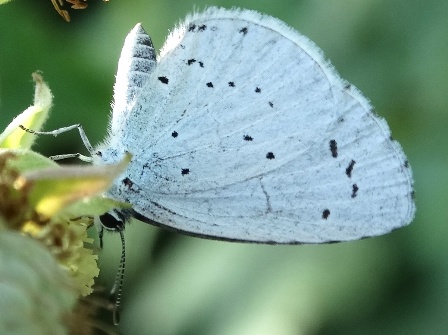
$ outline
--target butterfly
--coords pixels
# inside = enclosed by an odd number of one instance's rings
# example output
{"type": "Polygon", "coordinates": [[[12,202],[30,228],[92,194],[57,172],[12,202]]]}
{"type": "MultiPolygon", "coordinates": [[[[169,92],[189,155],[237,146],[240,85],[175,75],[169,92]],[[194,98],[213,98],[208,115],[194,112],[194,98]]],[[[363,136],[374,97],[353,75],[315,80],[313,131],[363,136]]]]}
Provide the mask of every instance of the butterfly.
{"type": "Polygon", "coordinates": [[[141,25],[137,24],[127,37],[120,57],[114,90],[114,100],[109,133],[106,139],[94,152],[94,164],[114,164],[128,152],[132,154],[132,161],[122,176],[116,180],[106,196],[132,204],[132,210],[113,210],[100,217],[105,229],[121,231],[130,217],[191,235],[222,240],[278,244],[319,243],[354,240],[384,234],[411,223],[415,212],[412,171],[400,144],[392,139],[387,122],[375,113],[368,100],[352,85],[340,78],[318,47],[310,40],[275,18],[250,10],[213,8],[190,15],[170,33],[158,56],[149,37],[141,25]]]}

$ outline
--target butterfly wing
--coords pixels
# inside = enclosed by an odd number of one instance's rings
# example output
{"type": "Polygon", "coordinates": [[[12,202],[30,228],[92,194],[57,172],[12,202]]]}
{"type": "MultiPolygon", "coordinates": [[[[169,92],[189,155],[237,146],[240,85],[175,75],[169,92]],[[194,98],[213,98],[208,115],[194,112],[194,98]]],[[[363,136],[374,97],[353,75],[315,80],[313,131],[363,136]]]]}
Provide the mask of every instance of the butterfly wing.
{"type": "Polygon", "coordinates": [[[218,239],[271,243],[315,243],[350,240],[383,234],[410,223],[415,213],[411,170],[399,144],[390,138],[390,131],[385,121],[373,113],[369,102],[352,86],[342,80],[325,60],[321,52],[313,43],[278,20],[252,11],[209,8],[205,13],[190,16],[170,34],[154,67],[149,70],[145,84],[124,115],[114,112],[112,124],[117,123],[123,135],[115,142],[112,130],[109,152],[103,154],[105,163],[110,156],[119,157],[125,150],[133,153],[133,159],[126,173],[109,192],[110,196],[132,203],[139,218],[194,235],[218,239]]]}

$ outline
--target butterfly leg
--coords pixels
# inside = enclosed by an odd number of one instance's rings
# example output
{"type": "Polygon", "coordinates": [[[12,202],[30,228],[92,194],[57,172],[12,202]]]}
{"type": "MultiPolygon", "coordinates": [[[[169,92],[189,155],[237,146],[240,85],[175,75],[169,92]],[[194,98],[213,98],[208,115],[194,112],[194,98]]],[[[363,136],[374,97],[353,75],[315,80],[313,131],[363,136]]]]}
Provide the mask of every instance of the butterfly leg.
{"type": "MultiPolygon", "coordinates": [[[[79,132],[82,141],[84,145],[89,152],[91,156],[95,155],[95,152],[82,127],[80,124],[75,124],[70,126],[59,128],[55,130],[51,131],[36,131],[27,128],[22,125],[19,125],[20,128],[29,133],[37,135],[47,135],[58,136],[58,135],[72,130],[77,128],[79,132]]],[[[92,158],[78,153],[74,153],[72,154],[67,154],[51,156],[50,159],[54,160],[58,160],[70,158],[77,158],[83,161],[88,162],[92,162],[92,158]]]]}

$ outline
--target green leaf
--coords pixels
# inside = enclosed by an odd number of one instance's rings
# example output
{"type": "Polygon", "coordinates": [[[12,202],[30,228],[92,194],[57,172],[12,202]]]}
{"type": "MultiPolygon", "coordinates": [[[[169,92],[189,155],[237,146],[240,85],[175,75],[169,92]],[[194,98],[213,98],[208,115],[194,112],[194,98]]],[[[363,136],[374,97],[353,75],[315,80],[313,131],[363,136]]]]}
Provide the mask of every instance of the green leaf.
{"type": "Polygon", "coordinates": [[[8,160],[8,167],[16,170],[21,173],[28,171],[49,168],[56,168],[60,166],[52,160],[38,153],[25,149],[4,149],[0,148],[0,155],[6,155],[11,154],[12,158],[8,160]]]}
{"type": "Polygon", "coordinates": [[[36,131],[40,130],[47,118],[52,104],[52,95],[50,89],[43,81],[42,76],[38,73],[33,73],[32,77],[35,83],[35,89],[34,104],[28,108],[14,119],[0,135],[0,148],[21,149],[29,149],[36,139],[36,135],[30,133],[25,131],[19,127],[21,125],[29,129],[36,131]]]}
{"type": "MultiPolygon", "coordinates": [[[[49,218],[56,214],[61,210],[69,205],[86,198],[94,196],[108,189],[118,175],[122,173],[131,159],[131,155],[127,154],[125,158],[119,163],[115,165],[91,166],[69,166],[50,168],[39,170],[35,170],[23,173],[23,184],[31,182],[33,186],[30,195],[30,202],[38,214],[49,218]]],[[[77,215],[86,215],[89,213],[80,213],[77,215]]]]}

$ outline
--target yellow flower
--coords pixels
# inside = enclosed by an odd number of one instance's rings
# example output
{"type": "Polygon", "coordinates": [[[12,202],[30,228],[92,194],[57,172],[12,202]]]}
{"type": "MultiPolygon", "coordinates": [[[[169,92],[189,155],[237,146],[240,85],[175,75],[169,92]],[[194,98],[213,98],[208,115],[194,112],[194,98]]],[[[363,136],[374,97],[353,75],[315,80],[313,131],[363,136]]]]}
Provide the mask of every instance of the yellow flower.
{"type": "MultiPolygon", "coordinates": [[[[94,254],[91,248],[93,240],[87,236],[87,230],[88,225],[84,222],[65,221],[61,219],[55,222],[51,222],[43,227],[40,231],[29,230],[33,237],[42,242],[57,260],[62,267],[69,273],[73,281],[73,285],[81,296],[86,296],[93,292],[92,287],[94,283],[94,279],[99,275],[99,270],[97,264],[98,256],[94,254]]],[[[23,230],[27,233],[27,225],[23,230]]]]}

